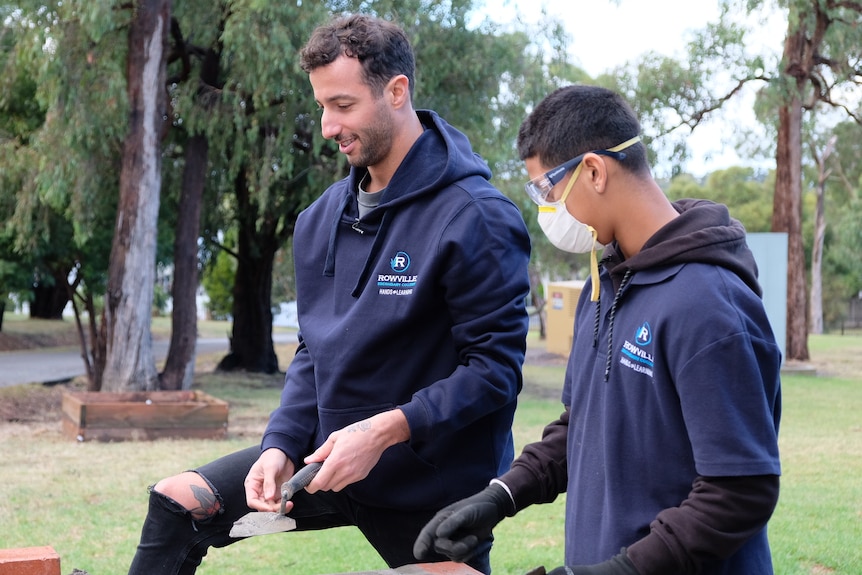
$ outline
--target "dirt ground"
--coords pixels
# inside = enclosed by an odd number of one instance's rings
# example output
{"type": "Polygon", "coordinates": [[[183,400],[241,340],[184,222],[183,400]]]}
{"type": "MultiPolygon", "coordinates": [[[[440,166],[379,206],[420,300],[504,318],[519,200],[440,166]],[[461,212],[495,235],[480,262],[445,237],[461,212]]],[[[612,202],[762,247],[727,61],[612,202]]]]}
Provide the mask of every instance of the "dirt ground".
{"type": "Polygon", "coordinates": [[[52,347],[78,346],[79,342],[78,335],[73,325],[69,324],[49,333],[29,333],[14,331],[0,331],[0,352],[25,350],[52,347]]]}
{"type": "Polygon", "coordinates": [[[0,444],[5,437],[26,435],[31,436],[37,436],[46,433],[55,433],[57,429],[57,423],[60,419],[62,394],[65,389],[84,389],[84,386],[71,383],[49,387],[32,385],[0,389],[0,444]]]}
{"type": "MultiPolygon", "coordinates": [[[[38,386],[16,386],[9,388],[0,389],[0,441],[5,433],[38,433],[50,426],[54,427],[59,418],[61,398],[64,389],[75,387],[79,384],[66,384],[52,387],[38,386]],[[20,424],[20,428],[9,426],[2,423],[20,424]]],[[[78,345],[78,337],[73,325],[64,325],[52,330],[30,333],[16,329],[15,324],[5,323],[4,331],[0,331],[0,352],[78,345]]]]}

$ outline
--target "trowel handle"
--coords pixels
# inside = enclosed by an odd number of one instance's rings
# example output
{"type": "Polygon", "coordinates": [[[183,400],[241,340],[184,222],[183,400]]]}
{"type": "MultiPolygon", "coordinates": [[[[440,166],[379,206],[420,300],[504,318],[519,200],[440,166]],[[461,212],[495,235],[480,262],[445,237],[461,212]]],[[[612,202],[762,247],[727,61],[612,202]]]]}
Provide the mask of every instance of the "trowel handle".
{"type": "Polygon", "coordinates": [[[321,461],[308,464],[297,472],[287,481],[281,486],[282,503],[291,500],[294,495],[299,491],[303,489],[311,482],[318,472],[322,465],[321,461]]]}

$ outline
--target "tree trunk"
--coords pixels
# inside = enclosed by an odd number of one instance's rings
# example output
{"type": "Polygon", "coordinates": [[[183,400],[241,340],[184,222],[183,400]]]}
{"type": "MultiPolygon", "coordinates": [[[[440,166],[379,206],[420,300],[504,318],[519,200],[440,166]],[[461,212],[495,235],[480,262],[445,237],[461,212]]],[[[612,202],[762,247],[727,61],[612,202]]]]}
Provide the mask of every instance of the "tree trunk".
{"type": "Polygon", "coordinates": [[[822,292],[822,257],[826,226],[823,212],[824,206],[824,191],[822,187],[818,191],[815,219],[814,242],[812,249],[811,274],[810,313],[810,333],[822,334],[824,330],[823,319],[822,292]]]}
{"type": "Polygon", "coordinates": [[[107,339],[106,357],[102,388],[107,391],[136,391],[156,389],[158,380],[151,340],[151,310],[155,277],[155,259],[159,197],[161,181],[160,137],[165,107],[165,60],[168,28],[170,21],[170,0],[140,0],[136,5],[130,29],[127,75],[130,116],[128,131],[124,144],[117,218],[111,254],[103,323],[107,339]]]}
{"type": "Polygon", "coordinates": [[[545,308],[546,300],[542,295],[542,284],[539,272],[531,265],[529,268],[530,289],[531,298],[539,324],[539,339],[543,341],[546,339],[546,312],[545,308]]]}
{"type": "Polygon", "coordinates": [[[831,171],[827,168],[827,161],[833,149],[836,139],[832,137],[821,155],[818,155],[816,148],[812,145],[811,149],[818,167],[818,183],[816,189],[816,201],[814,231],[814,239],[812,249],[811,273],[810,312],[810,333],[822,334],[824,330],[823,319],[822,290],[822,259],[826,228],[825,215],[825,185],[831,171]]]}
{"type": "Polygon", "coordinates": [[[50,269],[51,281],[38,281],[33,288],[34,299],[30,304],[30,318],[61,320],[63,312],[68,302],[67,281],[66,277],[68,270],[59,271],[50,269]]]}
{"type": "Polygon", "coordinates": [[[262,254],[252,260],[248,248],[243,249],[244,242],[240,241],[239,248],[240,258],[237,269],[233,293],[233,323],[230,343],[231,351],[219,364],[218,369],[225,370],[232,370],[236,369],[270,374],[278,371],[278,363],[272,340],[272,310],[270,306],[271,293],[273,252],[268,257],[262,254]]]}
{"type": "Polygon", "coordinates": [[[278,246],[278,240],[274,229],[264,226],[259,232],[255,223],[257,219],[257,208],[251,200],[246,180],[241,174],[235,183],[239,215],[238,264],[234,282],[233,293],[231,351],[219,364],[218,369],[227,370],[239,369],[253,372],[274,373],[278,371],[278,363],[272,340],[272,316],[271,301],[273,262],[278,246]]]}
{"type": "Polygon", "coordinates": [[[107,350],[107,335],[105,322],[98,324],[93,295],[88,291],[84,302],[88,312],[89,322],[89,328],[92,341],[90,345],[91,353],[93,360],[93,370],[94,378],[90,383],[87,391],[101,391],[103,382],[103,377],[105,370],[107,350]]]}
{"type": "MultiPolygon", "coordinates": [[[[165,367],[160,379],[160,388],[167,390],[190,389],[193,382],[197,333],[197,318],[196,295],[199,283],[198,262],[198,244],[203,196],[208,167],[209,140],[202,134],[191,135],[186,145],[186,152],[179,211],[175,232],[174,257],[175,270],[172,291],[173,304],[171,341],[165,367]]],[[[208,50],[204,58],[200,75],[201,82],[209,87],[218,85],[220,51],[208,50]]]]}
{"type": "Polygon", "coordinates": [[[794,91],[779,109],[779,121],[776,154],[776,174],[772,226],[773,232],[786,232],[788,239],[787,297],[786,305],[787,325],[785,355],[787,359],[805,361],[809,359],[807,339],[807,325],[806,270],[801,226],[802,216],[801,158],[802,110],[801,95],[806,76],[799,72],[806,39],[803,29],[788,32],[784,55],[787,75],[794,91]]]}
{"type": "Polygon", "coordinates": [[[175,270],[172,291],[173,304],[171,341],[165,367],[161,376],[160,387],[165,390],[190,389],[193,382],[197,333],[196,294],[199,281],[198,272],[198,242],[202,199],[208,160],[208,141],[205,135],[197,135],[190,138],[187,144],[178,219],[175,232],[174,261],[175,270]]]}
{"type": "Polygon", "coordinates": [[[806,270],[801,228],[801,122],[802,110],[798,99],[779,109],[779,124],[776,159],[776,177],[772,226],[773,232],[786,232],[788,239],[787,295],[786,309],[787,319],[786,347],[785,354],[787,359],[805,361],[809,359],[807,340],[807,325],[806,270]]]}
{"type": "Polygon", "coordinates": [[[75,299],[76,295],[74,286],[66,283],[70,301],[72,305],[76,326],[78,334],[82,360],[84,364],[87,383],[88,391],[100,391],[95,386],[95,377],[93,365],[87,346],[87,339],[82,323],[80,310],[75,299]]]}

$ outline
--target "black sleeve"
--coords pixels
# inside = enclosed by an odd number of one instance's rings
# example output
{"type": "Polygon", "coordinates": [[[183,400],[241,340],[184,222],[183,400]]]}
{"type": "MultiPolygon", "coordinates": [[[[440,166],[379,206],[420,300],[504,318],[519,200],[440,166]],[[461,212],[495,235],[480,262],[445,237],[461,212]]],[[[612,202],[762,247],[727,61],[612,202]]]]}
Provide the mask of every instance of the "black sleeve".
{"type": "Polygon", "coordinates": [[[513,463],[510,471],[499,478],[509,489],[515,503],[516,512],[536,503],[547,503],[555,500],[558,494],[565,492],[567,485],[567,430],[569,419],[568,407],[561,417],[544,428],[541,441],[526,445],[519,456],[513,463]]]}
{"type": "Polygon", "coordinates": [[[774,475],[741,477],[697,477],[687,499],[680,506],[663,510],[650,525],[650,534],[628,547],[628,556],[641,575],[667,575],[679,573],[697,573],[705,561],[730,557],[748,540],[765,527],[778,501],[779,477],[774,475]]]}

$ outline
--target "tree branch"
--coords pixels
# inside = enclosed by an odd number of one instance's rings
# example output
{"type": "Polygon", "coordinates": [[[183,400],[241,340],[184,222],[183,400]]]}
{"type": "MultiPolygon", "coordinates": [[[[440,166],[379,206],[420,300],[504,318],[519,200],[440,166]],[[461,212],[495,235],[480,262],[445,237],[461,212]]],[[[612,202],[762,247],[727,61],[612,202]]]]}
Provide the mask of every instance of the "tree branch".
{"type": "Polygon", "coordinates": [[[236,251],[229,248],[218,240],[216,236],[211,235],[209,239],[209,243],[219,249],[239,260],[240,255],[236,251]]]}
{"type": "Polygon", "coordinates": [[[739,79],[737,82],[726,94],[714,100],[710,105],[699,109],[687,115],[682,113],[677,108],[676,112],[682,118],[680,122],[659,133],[656,137],[661,137],[671,133],[677,129],[686,126],[692,131],[712,113],[722,108],[726,102],[733,98],[746,84],[755,81],[760,81],[768,83],[773,80],[768,76],[759,74],[739,79]]]}

